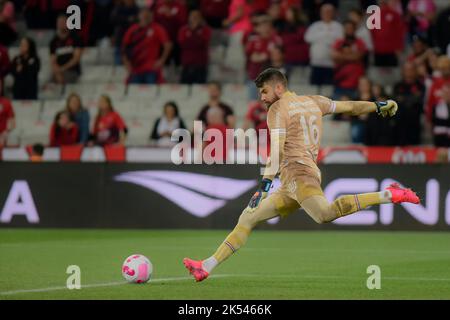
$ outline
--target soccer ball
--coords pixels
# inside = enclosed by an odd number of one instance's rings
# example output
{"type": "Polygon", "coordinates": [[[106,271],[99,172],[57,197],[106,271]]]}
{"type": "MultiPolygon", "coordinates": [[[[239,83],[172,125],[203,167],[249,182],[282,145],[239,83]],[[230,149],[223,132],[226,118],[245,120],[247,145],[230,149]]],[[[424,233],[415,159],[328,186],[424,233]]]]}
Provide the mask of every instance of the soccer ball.
{"type": "Polygon", "coordinates": [[[126,258],[122,266],[122,274],[127,281],[131,283],[146,283],[150,279],[153,269],[152,264],[148,258],[142,255],[138,254],[134,254],[126,258]]]}

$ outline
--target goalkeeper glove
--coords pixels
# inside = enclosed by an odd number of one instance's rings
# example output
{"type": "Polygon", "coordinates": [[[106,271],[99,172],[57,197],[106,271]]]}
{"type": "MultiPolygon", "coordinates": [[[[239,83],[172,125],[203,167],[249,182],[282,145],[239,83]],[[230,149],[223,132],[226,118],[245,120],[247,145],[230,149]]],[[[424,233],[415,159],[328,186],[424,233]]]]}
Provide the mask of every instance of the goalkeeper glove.
{"type": "Polygon", "coordinates": [[[388,101],[375,102],[377,114],[382,116],[383,117],[389,116],[392,117],[397,113],[398,107],[397,103],[393,100],[386,100],[388,101]]]}
{"type": "Polygon", "coordinates": [[[248,205],[249,208],[254,209],[254,208],[259,207],[258,206],[262,200],[266,198],[272,184],[272,180],[268,179],[264,179],[261,181],[261,185],[260,187],[255,193],[252,197],[248,205]]]}

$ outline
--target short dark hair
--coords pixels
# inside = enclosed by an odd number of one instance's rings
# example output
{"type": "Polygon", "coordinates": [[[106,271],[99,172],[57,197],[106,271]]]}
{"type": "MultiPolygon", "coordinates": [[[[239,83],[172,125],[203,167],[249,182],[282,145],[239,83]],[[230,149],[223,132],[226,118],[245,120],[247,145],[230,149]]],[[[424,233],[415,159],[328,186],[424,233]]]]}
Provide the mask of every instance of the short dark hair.
{"type": "Polygon", "coordinates": [[[37,143],[32,146],[32,150],[33,154],[37,155],[42,156],[44,152],[44,146],[42,144],[38,143],[37,143]]]}
{"type": "Polygon", "coordinates": [[[261,88],[268,82],[278,82],[282,83],[284,87],[287,87],[287,79],[285,75],[279,70],[275,68],[268,68],[261,72],[258,76],[254,81],[255,84],[257,88],[261,88]]]}

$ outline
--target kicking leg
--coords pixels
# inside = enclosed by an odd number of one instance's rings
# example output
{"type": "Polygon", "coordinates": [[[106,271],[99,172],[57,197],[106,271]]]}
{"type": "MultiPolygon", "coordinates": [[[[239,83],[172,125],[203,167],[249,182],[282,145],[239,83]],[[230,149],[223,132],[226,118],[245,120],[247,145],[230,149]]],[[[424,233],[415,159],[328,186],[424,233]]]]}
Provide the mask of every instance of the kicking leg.
{"type": "Polygon", "coordinates": [[[279,215],[285,216],[299,208],[298,203],[294,200],[278,193],[274,193],[266,199],[262,201],[255,211],[251,212],[244,210],[240,216],[236,226],[212,256],[202,261],[197,261],[186,258],[182,261],[197,281],[201,281],[205,279],[217,265],[223,262],[245,244],[251,232],[256,225],[261,222],[270,219],[279,215]]]}
{"type": "Polygon", "coordinates": [[[314,195],[302,201],[301,205],[305,210],[316,222],[321,223],[331,222],[336,219],[362,210],[370,206],[388,203],[399,203],[404,202],[419,203],[420,201],[416,194],[412,190],[408,189],[400,188],[397,184],[393,184],[384,191],[379,192],[340,196],[336,200],[331,203],[330,204],[323,195],[314,195]]]}

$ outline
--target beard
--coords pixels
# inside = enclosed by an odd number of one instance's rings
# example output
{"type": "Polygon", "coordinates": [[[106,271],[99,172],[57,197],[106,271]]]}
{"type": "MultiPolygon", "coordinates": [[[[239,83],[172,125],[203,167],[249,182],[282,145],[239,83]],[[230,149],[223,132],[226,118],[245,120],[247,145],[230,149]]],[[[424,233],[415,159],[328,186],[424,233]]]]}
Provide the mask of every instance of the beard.
{"type": "Polygon", "coordinates": [[[272,100],[268,102],[264,102],[265,105],[268,110],[271,106],[272,105],[280,99],[280,97],[279,99],[276,95],[272,100]]]}

